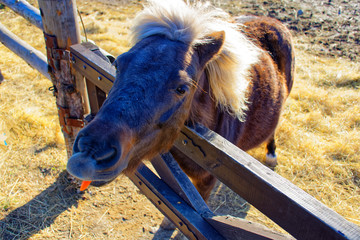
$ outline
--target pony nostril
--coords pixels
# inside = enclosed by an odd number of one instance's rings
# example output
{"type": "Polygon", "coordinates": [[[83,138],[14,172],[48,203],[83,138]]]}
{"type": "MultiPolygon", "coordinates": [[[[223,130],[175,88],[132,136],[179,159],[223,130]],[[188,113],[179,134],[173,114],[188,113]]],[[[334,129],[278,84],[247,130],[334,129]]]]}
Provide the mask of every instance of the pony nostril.
{"type": "Polygon", "coordinates": [[[102,149],[101,152],[99,151],[94,154],[94,156],[93,156],[95,160],[99,161],[103,161],[111,159],[116,156],[117,152],[117,150],[116,149],[112,147],[113,148],[104,149],[106,150],[102,149]]]}
{"type": "Polygon", "coordinates": [[[80,151],[79,140],[81,137],[79,133],[78,136],[77,136],[73,145],[73,153],[81,152],[80,151]]]}
{"type": "Polygon", "coordinates": [[[85,135],[80,135],[82,136],[78,136],[75,141],[74,146],[74,151],[77,152],[82,152],[86,151],[86,149],[89,144],[87,144],[87,140],[88,141],[84,136],[85,135]]]}

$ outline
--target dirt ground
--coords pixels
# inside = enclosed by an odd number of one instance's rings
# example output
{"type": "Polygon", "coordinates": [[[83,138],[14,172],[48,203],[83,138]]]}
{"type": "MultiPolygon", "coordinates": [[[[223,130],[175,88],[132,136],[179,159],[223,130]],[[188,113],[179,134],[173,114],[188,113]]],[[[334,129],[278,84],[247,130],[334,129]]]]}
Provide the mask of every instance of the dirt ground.
{"type": "Polygon", "coordinates": [[[278,19],[287,25],[294,35],[300,37],[302,44],[307,44],[303,48],[310,52],[324,56],[335,57],[344,57],[353,60],[359,60],[360,44],[360,0],[332,0],[320,1],[306,0],[300,1],[280,0],[266,0],[262,1],[252,0],[246,0],[239,3],[234,3],[231,1],[234,5],[240,4],[240,8],[233,8],[228,11],[235,15],[240,14],[248,14],[261,15],[273,17],[278,19]],[[311,46],[309,49],[309,43],[311,46]]]}
{"type": "MultiPolygon", "coordinates": [[[[344,57],[353,60],[359,59],[360,45],[360,0],[322,0],[318,1],[308,0],[261,0],[244,0],[240,1],[234,0],[210,0],[213,4],[227,10],[232,16],[247,15],[267,16],[277,18],[291,29],[294,36],[299,36],[302,40],[302,44],[307,44],[303,48],[310,52],[324,56],[335,57],[344,57]],[[312,45],[309,49],[308,44],[312,45]]],[[[95,1],[113,5],[120,4],[127,4],[128,0],[120,0],[116,1],[104,0],[95,1]]]]}
{"type": "MultiPolygon", "coordinates": [[[[18,172],[23,175],[29,174],[27,180],[18,180],[14,183],[9,184],[9,196],[14,196],[14,200],[0,196],[1,209],[0,222],[0,239],[159,239],[181,239],[185,238],[177,231],[158,231],[159,225],[163,217],[161,213],[149,202],[131,182],[128,178],[121,176],[111,183],[101,188],[90,187],[87,192],[81,193],[77,192],[78,186],[72,183],[64,169],[66,164],[66,154],[63,145],[57,143],[52,145],[40,145],[17,150],[22,156],[26,155],[28,159],[34,159],[30,166],[19,164],[9,167],[3,178],[8,182],[16,178],[18,172]],[[51,164],[49,159],[54,156],[58,159],[51,164]],[[16,195],[23,196],[15,199],[16,195]]],[[[214,1],[214,4],[225,9],[234,16],[251,14],[275,17],[287,25],[296,39],[296,46],[299,50],[322,57],[341,58],[359,62],[360,42],[360,0],[332,0],[322,1],[304,0],[300,1],[288,0],[245,0],[241,1],[233,0],[214,1]]],[[[217,214],[225,215],[230,214],[236,217],[244,217],[250,209],[250,205],[219,182],[213,192],[209,201],[210,208],[217,214]]],[[[84,17],[91,16],[93,9],[97,9],[96,18],[105,18],[106,11],[115,8],[130,18],[141,8],[139,1],[121,0],[117,1],[105,0],[78,1],[78,6],[84,17]],[[137,9],[126,13],[125,8],[137,9]]],[[[354,170],[353,186],[359,195],[360,172],[354,170]]],[[[359,89],[360,79],[351,81],[349,88],[359,89]]],[[[114,21],[108,23],[108,30],[115,21],[120,20],[120,16],[114,16],[114,21]]],[[[279,152],[285,158],[288,153],[280,147],[279,152]]],[[[12,157],[7,155],[0,155],[0,160],[12,157]]],[[[264,151],[259,154],[255,153],[255,157],[260,159],[264,151]]],[[[7,149],[2,145],[0,151],[7,149]]],[[[114,50],[114,56],[120,50],[114,50]]],[[[4,77],[10,74],[4,71],[4,77]]],[[[358,122],[354,128],[360,128],[358,122]]],[[[288,131],[282,135],[291,135],[288,131]]],[[[103,44],[108,44],[104,39],[103,44]]],[[[54,101],[50,96],[49,101],[54,101]]],[[[100,30],[94,27],[95,31],[100,30]]]]}

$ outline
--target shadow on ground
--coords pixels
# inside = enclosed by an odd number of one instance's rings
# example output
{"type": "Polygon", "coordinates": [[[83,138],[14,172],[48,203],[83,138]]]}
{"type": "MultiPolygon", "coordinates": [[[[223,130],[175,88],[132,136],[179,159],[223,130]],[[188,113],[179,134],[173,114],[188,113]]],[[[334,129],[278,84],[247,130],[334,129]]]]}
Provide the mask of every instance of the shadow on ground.
{"type": "Polygon", "coordinates": [[[77,206],[78,202],[82,195],[77,193],[76,186],[72,184],[68,178],[68,172],[62,171],[54,183],[26,204],[12,211],[4,218],[0,220],[0,239],[12,240],[13,239],[26,239],[51,225],[57,217],[65,211],[73,206],[77,206]]]}

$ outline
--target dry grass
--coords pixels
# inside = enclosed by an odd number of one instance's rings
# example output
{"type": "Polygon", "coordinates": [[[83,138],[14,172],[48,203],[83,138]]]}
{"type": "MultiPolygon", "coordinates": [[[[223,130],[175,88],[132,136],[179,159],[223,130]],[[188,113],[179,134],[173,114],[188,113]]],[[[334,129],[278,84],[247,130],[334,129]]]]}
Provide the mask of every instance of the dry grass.
{"type": "MultiPolygon", "coordinates": [[[[50,82],[0,44],[0,67],[5,78],[4,83],[0,87],[0,137],[6,136],[6,146],[3,139],[0,143],[0,238],[9,239],[97,239],[144,239],[159,238],[151,232],[161,221],[161,215],[145,197],[141,195],[127,178],[121,177],[112,183],[102,188],[92,188],[83,195],[77,194],[75,186],[69,183],[65,175],[66,154],[58,122],[54,97],[47,89],[51,86],[50,82]]],[[[276,172],[289,180],[349,220],[360,225],[360,97],[359,89],[360,75],[360,64],[338,59],[325,59],[307,53],[306,47],[300,37],[295,40],[297,51],[297,73],[294,87],[285,109],[277,134],[279,163],[276,172]]],[[[116,56],[128,49],[127,35],[130,18],[142,7],[136,2],[132,2],[125,6],[93,2],[77,1],[88,31],[88,37],[106,50],[116,56]]],[[[9,10],[0,10],[0,21],[36,48],[44,52],[42,33],[9,10]]],[[[239,215],[248,208],[237,196],[220,186],[218,194],[214,196],[211,202],[217,212],[235,212],[239,215]]],[[[251,207],[247,218],[275,228],[279,228],[255,209],[251,207]]],[[[258,159],[263,160],[265,152],[263,147],[249,152],[258,159]]]]}

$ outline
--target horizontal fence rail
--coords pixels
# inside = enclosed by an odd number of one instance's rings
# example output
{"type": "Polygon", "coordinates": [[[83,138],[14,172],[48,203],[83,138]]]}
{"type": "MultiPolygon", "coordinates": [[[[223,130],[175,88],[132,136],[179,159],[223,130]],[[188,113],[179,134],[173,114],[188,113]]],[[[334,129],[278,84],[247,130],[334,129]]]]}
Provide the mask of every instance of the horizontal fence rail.
{"type": "Polygon", "coordinates": [[[42,19],[40,14],[40,10],[34,7],[26,1],[24,0],[0,0],[0,3],[4,4],[15,12],[20,15],[26,19],[31,23],[40,29],[43,30],[43,26],[42,19]]]}
{"type": "Polygon", "coordinates": [[[52,79],[51,78],[48,72],[48,65],[46,56],[41,52],[37,50],[28,44],[6,28],[3,24],[0,23],[0,41],[8,48],[24,60],[31,66],[37,70],[48,79],[52,79]]]}

